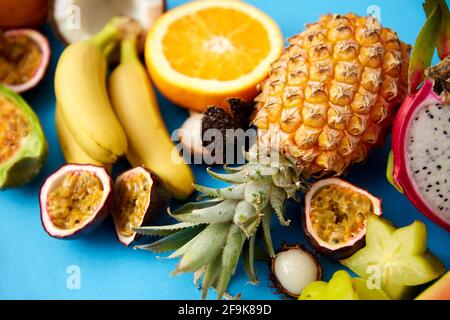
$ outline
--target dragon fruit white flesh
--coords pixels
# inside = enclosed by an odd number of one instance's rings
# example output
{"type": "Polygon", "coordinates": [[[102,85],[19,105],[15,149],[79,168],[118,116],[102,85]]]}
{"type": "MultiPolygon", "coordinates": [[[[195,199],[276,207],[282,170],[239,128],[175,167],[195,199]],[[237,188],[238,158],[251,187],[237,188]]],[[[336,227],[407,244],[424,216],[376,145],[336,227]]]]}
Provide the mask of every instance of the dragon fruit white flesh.
{"type": "Polygon", "coordinates": [[[408,69],[409,94],[403,102],[395,119],[392,134],[392,151],[389,161],[387,176],[389,181],[408,197],[408,198],[418,210],[450,232],[450,13],[446,0],[426,0],[424,7],[427,19],[416,40],[408,69]],[[436,48],[441,61],[437,64],[429,68],[436,48]]]}
{"type": "Polygon", "coordinates": [[[434,80],[427,80],[417,93],[409,96],[404,102],[397,116],[393,130],[393,181],[405,194],[416,207],[420,211],[434,221],[450,231],[450,105],[443,104],[442,100],[433,90],[434,80]]]}

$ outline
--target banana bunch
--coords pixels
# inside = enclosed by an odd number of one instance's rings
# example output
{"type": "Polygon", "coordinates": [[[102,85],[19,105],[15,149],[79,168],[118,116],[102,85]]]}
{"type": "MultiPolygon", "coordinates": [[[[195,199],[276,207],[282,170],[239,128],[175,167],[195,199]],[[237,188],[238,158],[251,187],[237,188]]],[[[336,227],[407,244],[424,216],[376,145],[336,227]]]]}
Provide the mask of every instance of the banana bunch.
{"type": "Polygon", "coordinates": [[[61,56],[57,66],[55,77],[55,93],[57,102],[55,119],[59,139],[65,159],[68,163],[89,164],[103,166],[110,170],[112,166],[119,158],[126,156],[133,166],[143,165],[157,174],[165,181],[168,189],[175,198],[182,199],[188,197],[193,191],[193,176],[189,167],[174,150],[174,145],[164,125],[153,90],[145,70],[137,56],[136,43],[137,35],[136,22],[127,18],[121,17],[112,19],[97,35],[88,40],[75,43],[67,47],[61,56]],[[107,53],[118,41],[122,41],[121,50],[121,65],[112,73],[109,83],[109,93],[106,80],[108,66],[107,53]]]}

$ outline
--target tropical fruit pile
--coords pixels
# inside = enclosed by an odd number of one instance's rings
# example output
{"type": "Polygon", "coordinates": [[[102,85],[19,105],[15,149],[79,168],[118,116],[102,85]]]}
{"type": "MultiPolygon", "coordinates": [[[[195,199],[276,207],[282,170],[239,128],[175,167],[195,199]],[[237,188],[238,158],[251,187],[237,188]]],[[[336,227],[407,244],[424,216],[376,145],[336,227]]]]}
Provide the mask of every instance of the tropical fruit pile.
{"type": "MultiPolygon", "coordinates": [[[[388,178],[420,211],[449,230],[449,143],[450,13],[444,0],[428,0],[424,5],[427,18],[410,59],[410,46],[401,41],[395,31],[381,25],[377,17],[352,14],[326,14],[289,39],[285,49],[280,29],[269,16],[243,1],[217,0],[188,2],[164,13],[166,2],[133,0],[133,6],[125,6],[123,1],[96,1],[101,15],[91,27],[67,28],[64,7],[78,1],[54,1],[52,18],[55,30],[68,45],[58,59],[54,82],[56,129],[66,164],[47,178],[39,194],[41,217],[45,232],[57,239],[74,239],[91,232],[111,214],[118,240],[127,247],[141,236],[162,237],[155,241],[137,243],[136,248],[159,253],[173,251],[168,257],[181,260],[173,273],[194,273],[195,282],[200,284],[203,299],[214,288],[218,298],[235,298],[227,290],[241,258],[250,283],[258,284],[254,260],[269,261],[273,286],[283,295],[301,300],[334,299],[407,299],[417,295],[417,287],[437,279],[446,272],[442,262],[428,250],[426,225],[418,221],[398,229],[382,216],[382,199],[338,177],[348,172],[353,164],[365,162],[374,148],[383,144],[390,127],[394,126],[388,178]],[[274,248],[271,231],[272,216],[285,228],[292,223],[286,213],[287,200],[301,201],[303,205],[301,216],[304,233],[313,250],[297,244],[284,244],[279,251],[274,248]],[[163,121],[151,80],[165,97],[192,113],[180,131],[180,145],[176,146],[163,121]],[[204,155],[225,164],[224,173],[206,169],[211,177],[228,185],[217,189],[196,184],[182,146],[202,162],[204,155]],[[167,226],[155,225],[154,218],[167,206],[170,197],[185,201],[196,190],[200,198],[167,212],[176,222],[167,226]],[[346,270],[338,270],[329,282],[322,281],[323,271],[319,256],[333,258],[359,276],[353,279],[346,270]],[[115,176],[115,164],[125,157],[132,168],[115,176]],[[241,147],[246,161],[239,163],[228,152],[241,147]],[[429,68],[436,47],[442,62],[429,68]],[[143,47],[145,66],[139,55],[143,47]],[[251,132],[255,140],[245,140],[251,132]]],[[[21,29],[0,33],[0,135],[0,188],[17,186],[32,180],[43,167],[48,146],[37,116],[18,94],[36,86],[46,73],[50,54],[48,42],[37,30],[21,29]]],[[[34,27],[36,22],[18,16],[16,21],[2,20],[3,10],[14,5],[10,0],[0,7],[0,28],[34,27]]],[[[438,297],[448,286],[448,275],[419,297],[438,297]]],[[[87,13],[87,1],[79,8],[87,13]]],[[[48,1],[42,1],[41,8],[47,9],[48,1]]]]}

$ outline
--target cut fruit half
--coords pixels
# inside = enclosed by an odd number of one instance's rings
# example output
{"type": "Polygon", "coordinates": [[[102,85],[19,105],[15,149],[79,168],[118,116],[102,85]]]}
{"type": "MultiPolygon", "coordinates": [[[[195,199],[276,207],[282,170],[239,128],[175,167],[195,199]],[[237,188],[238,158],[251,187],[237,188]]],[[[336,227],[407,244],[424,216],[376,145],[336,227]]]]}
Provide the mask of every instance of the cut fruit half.
{"type": "Polygon", "coordinates": [[[103,167],[99,167],[88,165],[66,165],[57,171],[47,179],[41,189],[40,200],[41,217],[43,226],[45,230],[50,236],[61,239],[72,239],[77,238],[90,232],[100,225],[108,214],[112,197],[112,182],[108,173],[103,167]]]}
{"type": "Polygon", "coordinates": [[[283,47],[283,39],[280,29],[272,19],[256,8],[240,1],[213,0],[211,1],[194,1],[171,10],[159,18],[148,35],[145,49],[147,65],[154,82],[163,94],[180,106],[201,112],[211,105],[226,106],[227,97],[236,97],[250,102],[257,94],[256,85],[267,77],[270,66],[280,55],[283,47]]]}
{"type": "Polygon", "coordinates": [[[3,35],[0,32],[0,82],[7,86],[16,93],[21,93],[35,87],[43,78],[49,65],[50,57],[50,49],[48,41],[42,34],[37,31],[29,29],[18,29],[6,31],[3,35]]]}
{"type": "Polygon", "coordinates": [[[141,227],[150,219],[155,218],[164,206],[169,198],[161,179],[144,167],[137,167],[124,173],[117,178],[115,184],[115,197],[113,214],[116,232],[118,238],[121,243],[127,246],[135,240],[137,235],[135,230],[141,227]]]}
{"type": "Polygon", "coordinates": [[[0,84],[0,189],[15,187],[22,185],[32,180],[41,170],[45,162],[48,151],[47,142],[39,120],[37,116],[23,98],[6,87],[0,84]]]}
{"type": "Polygon", "coordinates": [[[166,5],[165,0],[94,0],[54,0],[52,8],[52,19],[54,28],[57,34],[64,42],[68,44],[88,39],[99,32],[109,20],[110,21],[113,17],[121,15],[130,17],[139,21],[143,29],[147,31],[151,28],[155,20],[165,11],[166,5]]]}
{"type": "Polygon", "coordinates": [[[382,215],[381,200],[375,197],[366,191],[338,178],[330,178],[321,180],[312,185],[305,198],[304,227],[306,233],[309,241],[316,251],[326,255],[334,255],[341,258],[352,254],[363,246],[368,218],[372,213],[378,216],[382,215]]]}

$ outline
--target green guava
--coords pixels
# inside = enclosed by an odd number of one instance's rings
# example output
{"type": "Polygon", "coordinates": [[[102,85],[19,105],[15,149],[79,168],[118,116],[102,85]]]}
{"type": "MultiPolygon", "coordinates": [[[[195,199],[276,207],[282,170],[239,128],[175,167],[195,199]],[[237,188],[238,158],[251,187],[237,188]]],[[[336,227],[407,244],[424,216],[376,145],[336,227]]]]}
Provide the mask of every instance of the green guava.
{"type": "Polygon", "coordinates": [[[15,187],[22,185],[32,180],[41,170],[44,164],[48,151],[47,143],[41,126],[38,118],[31,108],[22,97],[0,84],[0,189],[15,187]]]}

